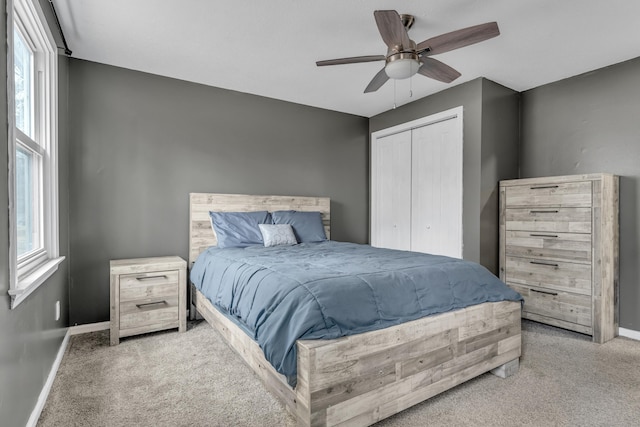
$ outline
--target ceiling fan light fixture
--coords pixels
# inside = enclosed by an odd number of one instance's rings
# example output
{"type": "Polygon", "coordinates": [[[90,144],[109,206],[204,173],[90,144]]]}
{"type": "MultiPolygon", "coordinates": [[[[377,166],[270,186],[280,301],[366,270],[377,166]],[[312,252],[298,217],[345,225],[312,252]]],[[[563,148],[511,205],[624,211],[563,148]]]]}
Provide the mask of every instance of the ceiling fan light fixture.
{"type": "Polygon", "coordinates": [[[421,65],[417,54],[412,52],[404,52],[388,56],[385,68],[385,72],[390,79],[405,79],[410,77],[417,73],[421,65]]]}

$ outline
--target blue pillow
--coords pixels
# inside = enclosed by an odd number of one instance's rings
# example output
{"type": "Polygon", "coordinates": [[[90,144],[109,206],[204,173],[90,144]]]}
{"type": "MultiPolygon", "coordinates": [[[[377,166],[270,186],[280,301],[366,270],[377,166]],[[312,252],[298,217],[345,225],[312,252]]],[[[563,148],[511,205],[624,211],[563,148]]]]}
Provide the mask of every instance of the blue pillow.
{"type": "Polygon", "coordinates": [[[244,247],[257,244],[262,245],[263,241],[262,235],[259,228],[259,224],[272,224],[271,216],[268,211],[242,212],[217,212],[209,211],[212,226],[215,231],[219,248],[234,247],[244,247]]]}
{"type": "Polygon", "coordinates": [[[273,224],[290,224],[299,243],[315,242],[327,240],[322,220],[321,213],[316,211],[310,212],[303,212],[290,210],[278,211],[272,213],[273,224]]]}

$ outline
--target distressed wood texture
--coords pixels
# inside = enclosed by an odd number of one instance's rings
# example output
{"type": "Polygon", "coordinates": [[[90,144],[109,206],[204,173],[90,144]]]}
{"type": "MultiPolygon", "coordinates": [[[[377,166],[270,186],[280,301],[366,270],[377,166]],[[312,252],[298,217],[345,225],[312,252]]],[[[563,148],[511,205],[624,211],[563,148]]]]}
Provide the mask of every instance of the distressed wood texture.
{"type": "Polygon", "coordinates": [[[447,313],[427,317],[385,329],[331,340],[298,340],[298,375],[296,389],[289,388],[284,377],[267,362],[260,347],[236,325],[214,308],[204,295],[192,286],[195,306],[200,314],[217,330],[263,381],[267,388],[277,396],[301,425],[322,426],[367,426],[392,415],[488,371],[502,377],[515,373],[521,352],[520,302],[486,303],[447,313]]]}
{"type": "Polygon", "coordinates": [[[507,230],[519,230],[532,232],[563,233],[591,233],[592,221],[592,208],[571,208],[573,207],[540,208],[533,206],[525,209],[519,208],[508,208],[506,212],[506,220],[507,230]]]}
{"type": "Polygon", "coordinates": [[[280,210],[317,211],[321,213],[326,235],[330,239],[330,199],[325,197],[275,196],[266,196],[231,194],[199,193],[190,193],[189,244],[189,266],[193,263],[201,252],[210,246],[214,246],[218,243],[215,234],[211,226],[209,214],[210,211],[228,212],[241,212],[266,210],[271,212],[280,210]]]}
{"type": "MultiPolygon", "coordinates": [[[[191,285],[192,301],[198,312],[216,329],[262,380],[268,389],[283,402],[300,425],[325,426],[329,425],[364,426],[372,424],[488,371],[503,377],[515,373],[521,352],[520,302],[486,303],[447,313],[427,317],[384,329],[332,340],[298,340],[298,375],[296,388],[292,389],[266,359],[258,344],[235,324],[219,312],[203,294],[191,285]]],[[[326,231],[329,236],[329,199],[323,198],[205,194],[197,193],[190,196],[190,264],[206,246],[216,243],[208,218],[208,211],[291,210],[322,211],[326,231]]]]}
{"type": "Polygon", "coordinates": [[[591,234],[537,232],[525,231],[506,231],[506,236],[508,243],[507,252],[514,256],[523,257],[532,257],[542,259],[562,259],[571,260],[577,262],[591,263],[592,255],[591,234]]]}
{"type": "Polygon", "coordinates": [[[500,182],[500,278],[525,297],[523,317],[592,335],[595,342],[602,343],[614,338],[618,333],[619,182],[618,177],[610,174],[590,174],[584,175],[509,180],[500,182]]]}
{"type": "MultiPolygon", "coordinates": [[[[590,295],[582,295],[570,292],[558,291],[550,291],[542,287],[528,286],[522,286],[510,282],[509,285],[523,296],[525,301],[523,311],[524,317],[539,321],[542,318],[554,319],[572,326],[572,329],[587,334],[592,335],[592,299],[590,295]],[[538,317],[531,318],[532,314],[538,317]]],[[[560,326],[560,324],[554,324],[554,326],[560,326]]]]}
{"type": "Polygon", "coordinates": [[[151,258],[116,260],[111,261],[110,266],[110,341],[111,345],[116,345],[122,337],[172,328],[178,328],[180,332],[186,331],[186,262],[180,257],[156,257],[151,258]]]}
{"type": "Polygon", "coordinates": [[[507,255],[506,258],[506,282],[534,287],[543,287],[552,290],[568,291],[579,294],[588,295],[592,295],[592,273],[590,264],[584,264],[555,260],[540,260],[536,258],[525,258],[507,255]]]}
{"type": "Polygon", "coordinates": [[[591,185],[589,181],[579,181],[577,182],[531,183],[532,184],[514,186],[506,188],[507,199],[510,207],[527,207],[531,206],[542,207],[591,207],[591,185]]]}

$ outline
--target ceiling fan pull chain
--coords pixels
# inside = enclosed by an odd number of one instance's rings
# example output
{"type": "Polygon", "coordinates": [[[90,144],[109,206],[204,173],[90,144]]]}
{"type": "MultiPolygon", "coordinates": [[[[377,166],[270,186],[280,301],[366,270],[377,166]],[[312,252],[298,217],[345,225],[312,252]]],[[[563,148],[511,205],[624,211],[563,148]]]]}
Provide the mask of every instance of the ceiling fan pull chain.
{"type": "Polygon", "coordinates": [[[413,76],[411,76],[409,80],[410,80],[410,85],[409,98],[412,98],[413,94],[412,90],[412,86],[413,76]]]}
{"type": "Polygon", "coordinates": [[[393,80],[394,86],[394,96],[393,109],[396,109],[397,106],[396,101],[396,81],[395,79],[393,80]]]}

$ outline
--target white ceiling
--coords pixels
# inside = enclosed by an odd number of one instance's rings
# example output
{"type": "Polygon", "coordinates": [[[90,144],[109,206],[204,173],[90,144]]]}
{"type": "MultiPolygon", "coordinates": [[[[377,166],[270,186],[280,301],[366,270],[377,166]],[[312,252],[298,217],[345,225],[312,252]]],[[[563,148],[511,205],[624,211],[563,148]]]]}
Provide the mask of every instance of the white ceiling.
{"type": "Polygon", "coordinates": [[[357,0],[253,0],[54,0],[73,57],[302,104],[369,117],[393,108],[394,100],[398,106],[479,77],[485,77],[519,92],[640,56],[640,34],[639,30],[640,0],[409,0],[401,1],[357,0]],[[385,62],[317,67],[314,61],[361,55],[382,55],[387,52],[375,24],[373,10],[392,9],[415,16],[416,21],[408,36],[418,43],[435,35],[490,21],[497,21],[502,34],[496,38],[435,57],[462,72],[461,78],[448,85],[417,75],[411,79],[395,81],[391,80],[375,93],[364,94],[363,90],[385,62]]]}

